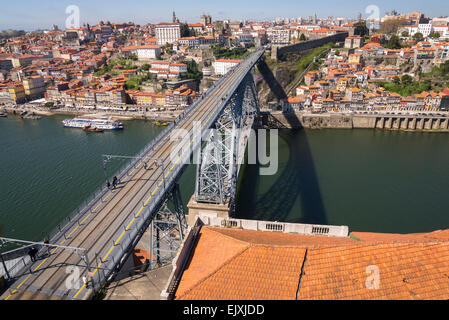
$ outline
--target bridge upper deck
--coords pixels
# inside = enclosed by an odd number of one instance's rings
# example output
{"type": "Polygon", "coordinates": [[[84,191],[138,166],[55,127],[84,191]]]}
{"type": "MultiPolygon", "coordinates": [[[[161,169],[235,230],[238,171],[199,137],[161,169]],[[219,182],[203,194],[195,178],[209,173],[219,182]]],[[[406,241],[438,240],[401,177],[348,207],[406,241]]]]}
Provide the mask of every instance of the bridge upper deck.
{"type": "Polygon", "coordinates": [[[20,276],[7,292],[3,295],[1,299],[88,299],[111,274],[113,269],[118,265],[138,237],[141,229],[151,217],[168,188],[182,171],[186,158],[190,158],[192,149],[200,143],[203,132],[211,126],[232,94],[264,53],[263,48],[252,54],[218,82],[205,96],[194,104],[186,113],[185,117],[171,126],[157,142],[145,150],[140,158],[120,175],[122,181],[115,190],[108,190],[96,200],[89,204],[89,208],[78,215],[51,240],[52,244],[86,249],[86,257],[76,255],[75,253],[57,248],[45,252],[38,261],[26,266],[27,272],[20,276]],[[176,129],[180,129],[190,133],[181,140],[171,138],[171,132],[176,129]],[[194,122],[200,122],[202,131],[199,135],[194,129],[194,122]],[[81,281],[79,286],[77,279],[91,279],[88,286],[81,281]],[[179,156],[172,159],[172,150],[180,150],[179,156]],[[148,163],[147,169],[143,166],[148,163]]]}

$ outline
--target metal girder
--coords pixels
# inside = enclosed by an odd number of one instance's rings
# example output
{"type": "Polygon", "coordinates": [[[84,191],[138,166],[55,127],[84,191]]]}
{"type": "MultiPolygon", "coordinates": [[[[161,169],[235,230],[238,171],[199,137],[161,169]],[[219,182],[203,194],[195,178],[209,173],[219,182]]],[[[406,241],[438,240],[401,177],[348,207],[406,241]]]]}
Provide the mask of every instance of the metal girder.
{"type": "Polygon", "coordinates": [[[154,269],[156,266],[171,262],[175,257],[182,244],[183,240],[188,228],[181,196],[179,185],[176,182],[174,186],[168,193],[162,205],[152,220],[150,227],[150,269],[154,269]]]}
{"type": "MultiPolygon", "coordinates": [[[[60,249],[70,251],[74,253],[78,256],[83,260],[90,273],[91,267],[89,259],[87,253],[87,249],[83,248],[72,247],[53,244],[46,242],[34,242],[25,240],[6,238],[0,237],[0,249],[5,245],[10,243],[22,245],[25,245],[25,247],[15,249],[6,253],[0,253],[1,262],[9,279],[11,278],[5,262],[3,256],[18,251],[22,250],[25,248],[34,247],[39,248],[36,254],[39,254],[39,251],[43,248],[47,248],[47,255],[50,255],[50,249],[60,249]]],[[[23,272],[28,272],[28,269],[22,267],[23,272]]],[[[19,272],[19,276],[23,274],[19,272]]],[[[14,276],[17,277],[17,275],[14,276]]]]}
{"type": "Polygon", "coordinates": [[[197,168],[197,174],[195,200],[201,203],[220,204],[224,204],[230,199],[231,206],[235,198],[238,175],[240,165],[239,161],[243,159],[246,147],[245,143],[244,147],[241,142],[241,137],[247,137],[247,133],[252,127],[256,115],[259,111],[259,104],[254,79],[251,73],[248,73],[240,85],[227,102],[221,114],[216,121],[213,128],[207,138],[205,147],[202,150],[200,156],[200,162],[197,168]]]}

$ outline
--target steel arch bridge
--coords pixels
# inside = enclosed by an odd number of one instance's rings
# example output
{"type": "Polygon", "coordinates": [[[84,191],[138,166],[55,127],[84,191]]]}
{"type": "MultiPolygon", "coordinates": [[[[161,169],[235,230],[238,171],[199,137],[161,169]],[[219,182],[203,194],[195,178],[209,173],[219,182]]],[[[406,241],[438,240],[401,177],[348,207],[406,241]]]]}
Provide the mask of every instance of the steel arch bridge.
{"type": "MultiPolygon", "coordinates": [[[[205,95],[198,100],[135,157],[124,157],[107,155],[103,157],[104,165],[117,157],[128,161],[115,175],[119,182],[116,188],[101,187],[40,243],[30,243],[12,239],[1,239],[1,243],[19,243],[35,246],[38,250],[37,261],[23,259],[8,268],[9,289],[0,297],[7,300],[20,299],[71,299],[82,300],[91,298],[112,279],[124,265],[147,229],[151,231],[151,267],[158,263],[165,263],[174,257],[186,233],[187,226],[177,183],[192,155],[198,154],[198,165],[195,198],[197,202],[215,204],[234,203],[238,175],[250,133],[259,110],[256,88],[251,71],[266,51],[262,48],[254,52],[211,87],[205,95]]],[[[15,255],[17,249],[1,254],[2,262],[15,255]]]]}

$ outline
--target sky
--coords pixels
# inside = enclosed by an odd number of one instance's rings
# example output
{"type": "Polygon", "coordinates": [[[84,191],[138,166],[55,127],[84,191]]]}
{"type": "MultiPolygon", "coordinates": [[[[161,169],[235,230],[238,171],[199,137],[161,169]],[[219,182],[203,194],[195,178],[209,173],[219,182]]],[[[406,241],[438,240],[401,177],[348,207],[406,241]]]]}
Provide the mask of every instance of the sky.
{"type": "Polygon", "coordinates": [[[192,23],[199,22],[201,14],[206,13],[211,14],[213,20],[272,20],[278,17],[294,18],[311,16],[316,13],[319,17],[326,17],[330,16],[355,18],[360,11],[365,19],[371,15],[364,12],[368,6],[374,5],[379,8],[380,16],[394,9],[400,13],[406,13],[414,11],[420,11],[431,17],[449,15],[449,6],[442,4],[446,1],[438,0],[323,0],[318,1],[302,0],[209,0],[172,0],[168,1],[138,0],[24,0],[20,1],[2,1],[0,9],[0,30],[9,29],[22,29],[28,31],[39,29],[49,29],[52,24],[56,24],[61,28],[65,28],[65,22],[68,16],[65,12],[68,5],[77,5],[80,10],[80,22],[94,24],[100,21],[123,22],[133,21],[138,24],[165,22],[171,22],[173,10],[181,21],[192,23]]]}

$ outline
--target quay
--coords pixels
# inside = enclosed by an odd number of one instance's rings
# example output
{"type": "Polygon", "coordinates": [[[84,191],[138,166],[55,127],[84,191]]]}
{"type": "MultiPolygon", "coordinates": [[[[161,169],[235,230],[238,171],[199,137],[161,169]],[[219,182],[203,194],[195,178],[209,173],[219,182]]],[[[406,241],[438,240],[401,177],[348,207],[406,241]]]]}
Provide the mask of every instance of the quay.
{"type": "Polygon", "coordinates": [[[393,130],[424,132],[449,132],[449,115],[445,113],[439,113],[423,115],[401,114],[389,114],[385,113],[373,114],[353,114],[331,113],[322,114],[304,113],[287,113],[267,111],[261,113],[261,120],[264,126],[268,128],[290,128],[297,129],[301,128],[310,129],[370,129],[393,130]]]}

